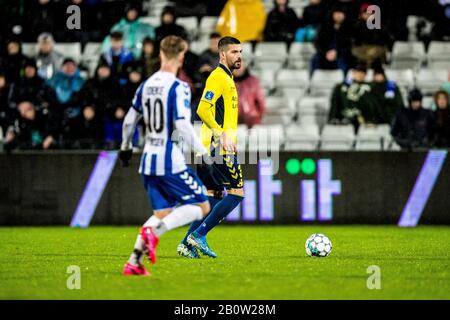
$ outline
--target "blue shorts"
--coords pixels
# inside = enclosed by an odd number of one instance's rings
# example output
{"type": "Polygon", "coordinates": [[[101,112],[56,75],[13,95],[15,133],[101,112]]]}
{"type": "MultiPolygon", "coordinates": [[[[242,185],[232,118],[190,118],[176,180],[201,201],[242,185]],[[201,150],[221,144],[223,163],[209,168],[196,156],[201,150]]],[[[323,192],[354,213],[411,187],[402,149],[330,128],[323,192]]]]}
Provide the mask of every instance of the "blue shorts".
{"type": "Polygon", "coordinates": [[[160,210],[169,208],[173,208],[178,205],[200,203],[208,201],[206,188],[194,172],[189,168],[179,173],[160,176],[155,176],[143,175],[143,179],[145,188],[154,210],[160,210]]]}
{"type": "Polygon", "coordinates": [[[242,171],[238,159],[236,155],[223,155],[222,163],[204,164],[204,163],[197,166],[197,173],[200,178],[204,183],[208,190],[222,191],[224,189],[238,189],[243,188],[242,171]]]}

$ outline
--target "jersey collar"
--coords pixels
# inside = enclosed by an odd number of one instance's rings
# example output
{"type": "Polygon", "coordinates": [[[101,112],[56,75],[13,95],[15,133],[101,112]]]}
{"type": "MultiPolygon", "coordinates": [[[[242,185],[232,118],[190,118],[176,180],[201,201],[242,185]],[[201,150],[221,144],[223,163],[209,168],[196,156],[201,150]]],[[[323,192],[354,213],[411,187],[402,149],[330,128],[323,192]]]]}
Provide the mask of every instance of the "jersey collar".
{"type": "Polygon", "coordinates": [[[231,72],[227,67],[220,63],[219,64],[218,66],[224,70],[232,79],[233,77],[233,76],[231,72]]]}

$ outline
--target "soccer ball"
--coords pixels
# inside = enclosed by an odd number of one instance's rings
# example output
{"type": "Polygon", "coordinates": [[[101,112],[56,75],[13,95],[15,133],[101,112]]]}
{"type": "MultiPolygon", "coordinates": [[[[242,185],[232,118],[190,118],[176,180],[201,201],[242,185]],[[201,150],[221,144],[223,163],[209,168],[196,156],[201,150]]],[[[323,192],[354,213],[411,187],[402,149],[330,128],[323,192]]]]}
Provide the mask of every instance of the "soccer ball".
{"type": "Polygon", "coordinates": [[[329,238],[323,234],[312,234],[306,241],[305,246],[306,252],[308,256],[324,257],[328,256],[331,252],[332,248],[332,244],[329,238]]]}

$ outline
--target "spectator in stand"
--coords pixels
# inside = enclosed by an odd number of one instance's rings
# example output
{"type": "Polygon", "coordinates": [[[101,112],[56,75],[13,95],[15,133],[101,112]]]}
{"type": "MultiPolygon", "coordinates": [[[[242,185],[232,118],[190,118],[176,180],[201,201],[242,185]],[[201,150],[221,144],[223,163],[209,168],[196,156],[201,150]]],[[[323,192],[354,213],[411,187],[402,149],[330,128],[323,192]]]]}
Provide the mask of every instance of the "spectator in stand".
{"type": "MultiPolygon", "coordinates": [[[[111,150],[120,148],[120,144],[122,140],[122,127],[124,118],[128,110],[125,105],[118,105],[112,110],[108,114],[106,118],[104,123],[105,135],[105,140],[106,148],[111,150]]],[[[139,131],[137,127],[133,136],[132,140],[133,146],[138,145],[139,135],[139,131]]],[[[129,105],[129,100],[126,104],[129,105]]]]}
{"type": "Polygon", "coordinates": [[[433,140],[435,135],[436,123],[433,113],[429,110],[423,109],[422,104],[422,99],[423,97],[421,91],[417,89],[413,89],[408,96],[409,107],[400,109],[394,119],[391,129],[391,133],[397,144],[401,146],[402,149],[412,150],[418,148],[428,148],[432,146],[433,140]]]}
{"type": "Polygon", "coordinates": [[[5,145],[5,149],[8,150],[19,148],[20,149],[50,149],[56,145],[54,124],[49,115],[37,110],[34,104],[28,101],[23,101],[18,104],[17,110],[19,115],[15,121],[13,126],[9,128],[6,134],[5,145]]]}
{"type": "Polygon", "coordinates": [[[266,11],[261,0],[228,0],[220,15],[216,30],[219,34],[224,35],[231,36],[239,39],[242,43],[247,42],[261,41],[263,39],[266,16],[266,11]]]}
{"type": "Polygon", "coordinates": [[[45,80],[50,79],[59,69],[63,60],[63,56],[58,52],[54,48],[55,43],[53,37],[50,33],[43,33],[39,35],[37,40],[38,44],[38,53],[36,57],[36,62],[38,69],[38,75],[45,80]]]}
{"type": "Polygon", "coordinates": [[[96,70],[94,78],[88,80],[84,86],[81,92],[82,106],[95,106],[95,110],[96,116],[102,117],[110,110],[114,109],[119,100],[123,98],[122,89],[118,82],[112,77],[110,67],[106,64],[99,64],[96,70]]]}
{"type": "Polygon", "coordinates": [[[190,82],[193,82],[195,78],[196,80],[198,77],[197,73],[197,69],[199,61],[199,56],[193,52],[192,52],[190,48],[190,44],[189,40],[186,40],[187,44],[187,48],[184,57],[184,62],[182,68],[182,69],[191,80],[190,82]]]}
{"type": "Polygon", "coordinates": [[[11,88],[9,84],[5,74],[0,70],[0,126],[5,134],[9,124],[12,120],[14,112],[13,112],[11,104],[11,88]]]}
{"type": "Polygon", "coordinates": [[[289,0],[274,0],[274,7],[268,14],[265,26],[264,33],[264,41],[276,41],[289,43],[293,42],[295,33],[299,25],[299,21],[297,16],[295,12],[289,5],[289,0]]]}
{"type": "Polygon", "coordinates": [[[143,81],[142,74],[142,69],[139,64],[135,63],[135,64],[129,66],[128,71],[127,69],[128,79],[127,83],[123,86],[123,91],[124,93],[123,98],[126,99],[122,102],[125,104],[131,102],[139,86],[143,81]]]}
{"type": "Polygon", "coordinates": [[[11,82],[17,81],[20,77],[21,70],[26,58],[22,53],[21,44],[17,38],[13,37],[7,41],[7,51],[5,56],[0,58],[0,66],[5,70],[7,79],[11,82]]]}
{"type": "Polygon", "coordinates": [[[436,122],[436,131],[435,146],[439,148],[450,148],[450,103],[449,94],[443,90],[438,90],[434,95],[434,101],[437,108],[435,112],[434,111],[436,122]]]}
{"type": "Polygon", "coordinates": [[[205,79],[217,66],[219,61],[219,56],[218,43],[221,37],[219,33],[214,32],[210,34],[209,40],[209,44],[208,48],[200,54],[199,59],[199,65],[198,72],[203,75],[206,75],[206,77],[201,77],[205,79]]]}
{"type": "Polygon", "coordinates": [[[361,5],[360,10],[360,15],[358,21],[355,26],[353,34],[354,36],[354,41],[352,49],[353,55],[360,61],[364,62],[370,67],[374,61],[381,60],[384,64],[386,61],[386,53],[391,50],[394,42],[394,40],[382,24],[381,29],[369,29],[367,26],[367,22],[372,13],[368,8],[371,5],[366,3],[361,5]]]}
{"type": "Polygon", "coordinates": [[[142,45],[142,52],[139,61],[141,67],[143,72],[143,76],[145,79],[151,76],[155,72],[159,69],[159,59],[155,44],[155,42],[150,38],[144,38],[142,45]]]}
{"type": "Polygon", "coordinates": [[[311,66],[311,75],[317,69],[340,69],[346,74],[352,63],[351,49],[351,30],[349,25],[347,22],[346,13],[339,7],[333,8],[327,21],[319,27],[318,34],[315,42],[315,46],[317,50],[316,54],[313,56],[311,66]]]}
{"type": "Polygon", "coordinates": [[[66,147],[74,149],[102,149],[104,145],[104,129],[102,116],[98,113],[96,108],[92,105],[87,105],[82,108],[80,115],[70,121],[68,126],[69,128],[65,138],[65,143],[66,147]]]}
{"type": "Polygon", "coordinates": [[[265,108],[265,97],[264,92],[257,78],[251,74],[244,64],[242,62],[241,68],[234,70],[234,80],[236,85],[236,89],[239,97],[238,101],[239,117],[238,122],[245,124],[250,128],[257,124],[260,124],[264,114],[265,108]]]}
{"type": "MultiPolygon", "coordinates": [[[[142,43],[145,38],[155,39],[155,28],[149,24],[142,22],[139,18],[140,12],[139,7],[133,4],[128,4],[126,7],[125,17],[112,27],[111,33],[120,32],[123,36],[123,46],[132,53],[135,58],[140,58],[142,47],[142,43]]],[[[106,52],[110,50],[112,46],[110,36],[105,38],[103,45],[103,51],[106,52]]]]}
{"type": "Polygon", "coordinates": [[[158,52],[159,50],[159,44],[163,38],[167,36],[172,35],[178,36],[186,40],[188,37],[187,31],[181,26],[175,23],[177,18],[175,13],[175,9],[171,6],[165,6],[161,14],[161,24],[156,30],[156,41],[158,45],[158,52]]]}
{"type": "Polygon", "coordinates": [[[367,70],[365,65],[360,64],[351,71],[351,78],[347,78],[343,83],[336,85],[333,91],[331,99],[331,106],[329,114],[329,122],[335,124],[353,124],[356,132],[360,125],[368,125],[380,123],[380,117],[378,113],[377,102],[371,90],[370,84],[365,81],[367,70]]]}
{"type": "Polygon", "coordinates": [[[391,124],[393,120],[395,115],[400,109],[404,108],[403,98],[399,88],[395,82],[387,79],[383,68],[380,62],[374,65],[374,71],[372,85],[372,92],[377,102],[378,113],[380,118],[378,123],[384,123],[391,124]]]}
{"type": "Polygon", "coordinates": [[[24,62],[22,76],[11,86],[12,92],[11,101],[14,107],[15,108],[18,103],[22,101],[31,101],[37,106],[43,107],[49,111],[55,109],[57,104],[55,92],[46,84],[44,80],[37,75],[37,69],[36,62],[32,59],[29,58],[24,62]]]}
{"type": "Polygon", "coordinates": [[[310,0],[308,5],[304,9],[302,17],[299,22],[299,27],[295,34],[295,42],[312,42],[315,40],[318,28],[323,21],[324,20],[326,11],[324,6],[322,0],[310,0]]]}
{"type": "Polygon", "coordinates": [[[124,47],[123,42],[123,34],[117,31],[113,31],[110,36],[111,42],[111,48],[103,52],[101,56],[100,60],[102,64],[107,64],[111,68],[112,76],[123,86],[127,81],[128,76],[126,72],[127,67],[134,61],[134,57],[132,53],[128,49],[124,47]]]}
{"type": "Polygon", "coordinates": [[[84,79],[81,77],[80,72],[75,61],[71,58],[65,58],[62,64],[61,70],[56,73],[48,82],[48,85],[55,90],[58,102],[62,105],[69,105],[72,100],[74,95],[80,91],[84,84],[84,79]]]}

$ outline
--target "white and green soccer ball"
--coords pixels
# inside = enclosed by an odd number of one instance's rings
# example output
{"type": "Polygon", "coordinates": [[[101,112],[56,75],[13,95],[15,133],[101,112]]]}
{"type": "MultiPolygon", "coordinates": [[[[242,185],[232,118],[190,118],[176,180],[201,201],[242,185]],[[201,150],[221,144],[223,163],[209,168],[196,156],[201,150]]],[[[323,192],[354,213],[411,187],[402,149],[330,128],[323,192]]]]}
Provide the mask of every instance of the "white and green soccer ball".
{"type": "Polygon", "coordinates": [[[305,246],[306,252],[308,256],[325,257],[329,255],[331,253],[332,249],[332,244],[330,240],[327,236],[323,234],[318,233],[316,234],[312,234],[306,241],[305,246]]]}

